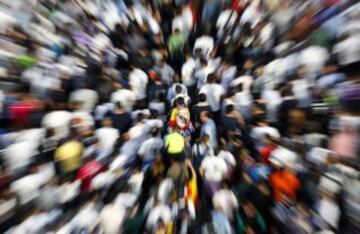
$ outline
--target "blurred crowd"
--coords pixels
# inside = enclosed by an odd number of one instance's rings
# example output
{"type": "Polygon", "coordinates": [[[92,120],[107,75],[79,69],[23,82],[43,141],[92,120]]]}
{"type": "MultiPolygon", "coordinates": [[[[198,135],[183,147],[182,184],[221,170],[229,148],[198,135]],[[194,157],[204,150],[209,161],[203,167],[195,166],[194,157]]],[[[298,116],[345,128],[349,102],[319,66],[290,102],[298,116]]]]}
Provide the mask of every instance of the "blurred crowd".
{"type": "Polygon", "coordinates": [[[54,233],[64,234],[91,233],[155,233],[249,234],[268,233],[360,233],[360,183],[359,179],[360,131],[360,3],[355,0],[1,0],[0,8],[0,232],[17,234],[54,233]]]}

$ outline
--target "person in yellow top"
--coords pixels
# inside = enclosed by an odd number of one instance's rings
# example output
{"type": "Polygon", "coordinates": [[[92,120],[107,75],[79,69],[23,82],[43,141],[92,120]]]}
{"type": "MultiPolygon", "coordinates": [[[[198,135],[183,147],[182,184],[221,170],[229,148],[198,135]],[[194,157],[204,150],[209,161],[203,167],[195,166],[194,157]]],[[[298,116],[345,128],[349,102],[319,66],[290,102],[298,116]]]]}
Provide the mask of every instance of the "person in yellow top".
{"type": "Polygon", "coordinates": [[[185,164],[185,151],[184,153],[185,145],[185,138],[178,132],[176,128],[172,130],[172,132],[167,135],[165,139],[165,147],[168,159],[170,162],[170,166],[167,172],[167,176],[172,179],[175,185],[176,189],[176,197],[181,199],[184,195],[184,190],[186,179],[188,176],[187,170],[185,164]]]}
{"type": "Polygon", "coordinates": [[[170,133],[166,136],[165,141],[165,148],[170,160],[180,161],[184,161],[185,159],[185,155],[184,151],[185,147],[185,139],[179,132],[177,128],[173,128],[170,133]]]}
{"type": "Polygon", "coordinates": [[[83,152],[84,147],[83,144],[75,140],[69,140],[60,146],[55,152],[55,161],[57,162],[59,170],[61,175],[65,176],[74,172],[81,166],[81,159],[83,152]]]}

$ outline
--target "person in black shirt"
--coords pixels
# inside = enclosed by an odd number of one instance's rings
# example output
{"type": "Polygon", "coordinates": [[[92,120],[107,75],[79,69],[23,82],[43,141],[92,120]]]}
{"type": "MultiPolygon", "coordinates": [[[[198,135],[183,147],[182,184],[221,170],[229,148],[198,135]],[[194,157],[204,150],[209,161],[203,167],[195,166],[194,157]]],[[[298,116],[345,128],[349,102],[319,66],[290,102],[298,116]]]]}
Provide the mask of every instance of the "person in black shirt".
{"type": "Polygon", "coordinates": [[[127,132],[131,126],[132,121],[131,120],[131,115],[127,112],[125,111],[120,102],[116,102],[116,107],[114,111],[111,116],[111,119],[115,128],[118,129],[119,133],[122,134],[127,132]]]}
{"type": "Polygon", "coordinates": [[[193,124],[195,128],[195,132],[194,139],[195,139],[198,137],[201,124],[200,119],[200,113],[204,111],[208,112],[209,113],[211,112],[211,108],[209,104],[206,99],[207,99],[206,94],[202,93],[200,93],[199,98],[199,102],[192,108],[191,115],[192,113],[191,119],[193,120],[193,124]]]}
{"type": "Polygon", "coordinates": [[[225,111],[225,115],[222,116],[221,120],[222,124],[222,128],[223,134],[227,138],[228,138],[228,134],[234,132],[240,132],[245,123],[243,118],[239,112],[235,111],[234,106],[231,104],[230,104],[226,106],[225,111]]]}
{"type": "Polygon", "coordinates": [[[193,113],[192,119],[194,120],[194,124],[200,121],[199,120],[200,113],[204,111],[211,112],[211,108],[207,100],[206,94],[202,93],[200,94],[199,95],[199,101],[192,109],[192,115],[193,113]]]}
{"type": "Polygon", "coordinates": [[[35,107],[32,112],[29,116],[29,122],[30,128],[41,128],[41,124],[42,120],[46,113],[44,109],[44,103],[41,103],[35,107]]]}
{"type": "Polygon", "coordinates": [[[147,93],[148,100],[150,101],[157,98],[160,92],[161,93],[166,94],[168,89],[167,85],[163,83],[161,77],[159,73],[153,72],[152,74],[154,78],[153,81],[150,82],[148,86],[147,93]]]}

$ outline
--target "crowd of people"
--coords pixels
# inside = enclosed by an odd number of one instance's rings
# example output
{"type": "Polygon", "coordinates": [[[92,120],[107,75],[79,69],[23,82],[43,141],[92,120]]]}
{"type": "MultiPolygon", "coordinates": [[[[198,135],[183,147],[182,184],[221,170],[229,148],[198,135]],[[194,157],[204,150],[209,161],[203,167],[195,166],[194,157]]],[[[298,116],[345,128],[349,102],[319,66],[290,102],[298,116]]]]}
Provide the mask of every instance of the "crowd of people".
{"type": "Polygon", "coordinates": [[[351,0],[22,0],[1,0],[0,8],[0,233],[53,233],[65,234],[80,233],[155,233],[251,234],[266,233],[360,233],[360,179],[359,175],[360,133],[360,72],[360,3],[351,0]]]}

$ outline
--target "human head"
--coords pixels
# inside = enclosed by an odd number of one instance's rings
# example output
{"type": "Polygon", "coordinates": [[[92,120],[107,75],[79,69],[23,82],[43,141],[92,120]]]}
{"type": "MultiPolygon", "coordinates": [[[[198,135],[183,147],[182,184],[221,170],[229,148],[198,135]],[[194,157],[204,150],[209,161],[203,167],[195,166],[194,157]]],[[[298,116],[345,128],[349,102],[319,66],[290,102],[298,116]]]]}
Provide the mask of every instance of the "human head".
{"type": "Polygon", "coordinates": [[[123,106],[121,102],[119,101],[117,102],[116,103],[116,109],[119,110],[123,110],[123,106]]]}
{"type": "Polygon", "coordinates": [[[184,97],[180,96],[178,97],[177,97],[175,102],[177,103],[175,104],[179,106],[180,105],[185,105],[185,101],[184,97]]]}
{"type": "Polygon", "coordinates": [[[202,111],[200,114],[200,118],[201,122],[206,123],[210,118],[210,113],[206,111],[202,111]]]}
{"type": "Polygon", "coordinates": [[[166,63],[164,59],[165,58],[160,58],[158,62],[159,67],[164,67],[166,63]]]}
{"type": "Polygon", "coordinates": [[[105,127],[111,127],[112,126],[112,122],[111,118],[107,117],[103,119],[102,122],[102,126],[105,127]]]}
{"type": "Polygon", "coordinates": [[[254,217],[256,214],[256,209],[252,202],[248,200],[247,200],[243,202],[242,206],[244,213],[247,217],[254,217]]]}
{"type": "Polygon", "coordinates": [[[140,112],[140,113],[137,114],[136,118],[136,122],[139,123],[143,121],[145,117],[144,114],[140,112]]]}
{"type": "Polygon", "coordinates": [[[182,93],[182,89],[181,85],[176,85],[175,88],[175,93],[177,94],[181,94],[182,93]]]}
{"type": "Polygon", "coordinates": [[[337,61],[334,59],[330,59],[325,65],[322,70],[323,75],[324,74],[328,74],[333,73],[337,71],[338,67],[337,61]]]}
{"type": "Polygon", "coordinates": [[[200,92],[199,97],[200,102],[206,102],[207,99],[206,94],[202,93],[201,94],[200,92]]]}
{"type": "Polygon", "coordinates": [[[200,58],[200,64],[202,67],[206,67],[208,63],[206,59],[202,58],[200,58]]]}
{"type": "Polygon", "coordinates": [[[232,104],[228,104],[230,105],[227,105],[225,109],[225,113],[228,114],[232,113],[234,110],[234,105],[232,104]]]}
{"type": "Polygon", "coordinates": [[[255,75],[258,77],[262,75],[263,75],[264,71],[264,67],[265,66],[261,65],[257,67],[256,67],[255,71],[255,75]]]}
{"type": "Polygon", "coordinates": [[[248,60],[247,58],[245,62],[244,63],[243,68],[245,71],[249,70],[253,68],[254,64],[253,60],[250,58],[248,60]]]}
{"type": "Polygon", "coordinates": [[[79,110],[82,108],[83,104],[83,102],[79,101],[74,101],[70,103],[70,109],[74,111],[79,110]]]}
{"type": "Polygon", "coordinates": [[[297,70],[298,77],[301,78],[305,77],[308,73],[308,70],[306,66],[304,65],[300,65],[297,70]]]}
{"type": "Polygon", "coordinates": [[[150,132],[152,137],[155,137],[159,135],[160,131],[160,129],[156,127],[155,127],[153,128],[152,128],[150,132]]]}
{"type": "Polygon", "coordinates": [[[201,138],[201,142],[207,144],[208,143],[210,138],[209,139],[209,135],[205,133],[205,135],[204,133],[202,137],[201,138]]]}
{"type": "Polygon", "coordinates": [[[215,74],[209,74],[207,78],[207,83],[211,84],[215,82],[216,78],[215,74]]]}

